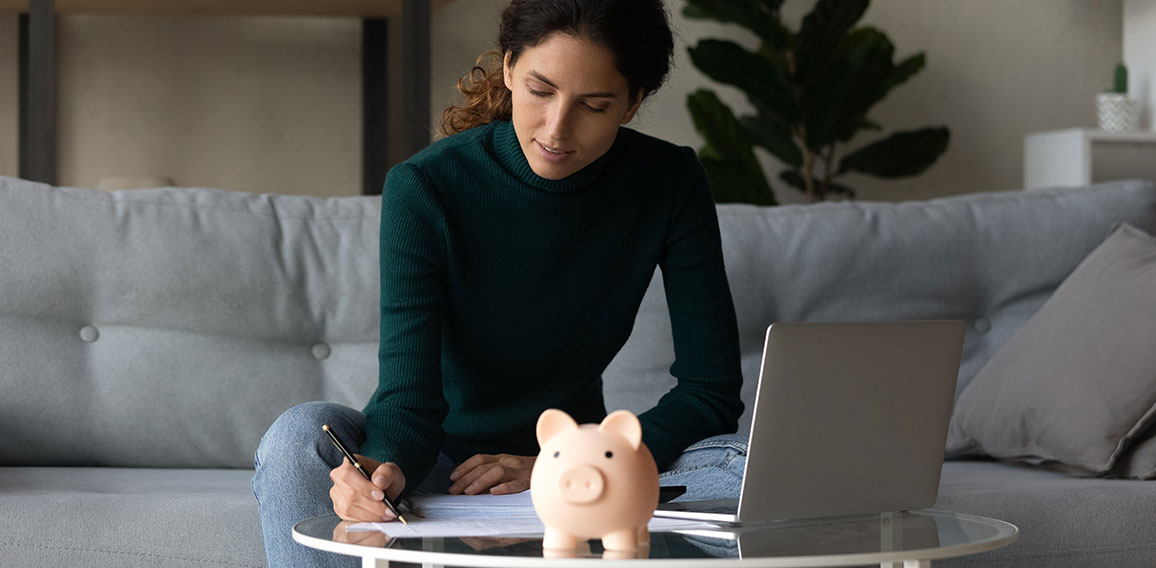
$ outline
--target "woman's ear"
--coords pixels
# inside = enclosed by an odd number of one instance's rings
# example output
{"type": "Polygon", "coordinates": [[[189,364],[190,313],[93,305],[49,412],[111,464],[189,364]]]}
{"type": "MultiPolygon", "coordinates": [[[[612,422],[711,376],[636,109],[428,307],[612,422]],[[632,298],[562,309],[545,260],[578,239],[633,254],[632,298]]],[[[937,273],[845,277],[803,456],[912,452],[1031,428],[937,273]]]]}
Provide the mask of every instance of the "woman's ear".
{"type": "Polygon", "coordinates": [[[626,124],[631,121],[639,108],[644,97],[642,89],[639,89],[630,106],[624,114],[620,124],[626,124]]]}
{"type": "Polygon", "coordinates": [[[512,51],[507,51],[504,56],[503,61],[503,73],[505,86],[512,91],[513,89],[512,64],[511,66],[512,55],[512,51]]]}

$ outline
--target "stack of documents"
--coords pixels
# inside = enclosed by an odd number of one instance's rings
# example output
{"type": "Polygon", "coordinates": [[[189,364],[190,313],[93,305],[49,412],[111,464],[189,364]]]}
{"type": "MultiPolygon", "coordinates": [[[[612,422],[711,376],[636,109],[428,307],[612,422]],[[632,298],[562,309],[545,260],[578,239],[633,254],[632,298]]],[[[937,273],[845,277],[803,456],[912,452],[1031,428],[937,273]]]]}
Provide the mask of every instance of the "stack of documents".
{"type": "MultiPolygon", "coordinates": [[[[533,508],[530,490],[518,494],[504,495],[420,495],[409,498],[415,509],[415,514],[405,514],[408,525],[399,522],[377,523],[358,523],[346,530],[357,531],[378,530],[394,538],[415,537],[504,536],[541,536],[544,532],[544,527],[533,508]]],[[[712,523],[655,517],[650,520],[648,527],[651,532],[667,532],[679,530],[706,530],[719,527],[712,523]]]]}

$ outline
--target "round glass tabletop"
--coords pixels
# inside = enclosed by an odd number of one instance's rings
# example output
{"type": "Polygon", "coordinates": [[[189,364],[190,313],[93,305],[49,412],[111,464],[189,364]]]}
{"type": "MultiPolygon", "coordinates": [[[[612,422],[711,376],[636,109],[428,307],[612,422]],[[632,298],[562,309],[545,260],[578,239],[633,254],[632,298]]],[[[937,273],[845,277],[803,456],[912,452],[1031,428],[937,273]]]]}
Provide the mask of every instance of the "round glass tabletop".
{"type": "Polygon", "coordinates": [[[910,561],[926,561],[981,552],[1005,546],[1015,541],[1019,530],[1009,523],[980,516],[932,510],[923,510],[879,515],[773,522],[709,531],[651,533],[650,545],[633,555],[602,550],[599,540],[593,540],[573,554],[560,557],[552,551],[543,552],[541,536],[389,538],[378,530],[349,530],[353,523],[343,522],[333,514],[300,522],[292,529],[295,540],[307,546],[346,555],[395,561],[469,567],[553,567],[608,566],[607,559],[622,560],[632,566],[727,567],[845,566],[910,561]]]}

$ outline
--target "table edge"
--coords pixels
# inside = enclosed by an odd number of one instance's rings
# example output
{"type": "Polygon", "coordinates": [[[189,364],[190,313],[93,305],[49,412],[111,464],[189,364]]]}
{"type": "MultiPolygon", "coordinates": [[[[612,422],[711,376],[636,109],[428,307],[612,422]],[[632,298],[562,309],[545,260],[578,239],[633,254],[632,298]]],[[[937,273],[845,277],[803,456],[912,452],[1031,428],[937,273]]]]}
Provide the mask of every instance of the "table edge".
{"type": "MultiPolygon", "coordinates": [[[[624,559],[620,562],[645,562],[648,568],[703,566],[714,568],[766,568],[848,566],[917,560],[932,560],[976,554],[1008,546],[1018,540],[1019,528],[1003,520],[965,513],[924,509],[906,512],[912,514],[949,515],[956,518],[965,518],[987,524],[1000,525],[1001,534],[988,540],[945,547],[888,552],[873,552],[829,555],[746,558],[624,559]]],[[[343,555],[402,562],[476,568],[508,567],[513,568],[541,568],[544,561],[548,566],[560,568],[587,568],[597,565],[605,567],[607,560],[602,558],[556,558],[474,555],[431,551],[405,550],[366,546],[339,542],[300,534],[294,524],[292,538],[302,545],[343,555]]]]}

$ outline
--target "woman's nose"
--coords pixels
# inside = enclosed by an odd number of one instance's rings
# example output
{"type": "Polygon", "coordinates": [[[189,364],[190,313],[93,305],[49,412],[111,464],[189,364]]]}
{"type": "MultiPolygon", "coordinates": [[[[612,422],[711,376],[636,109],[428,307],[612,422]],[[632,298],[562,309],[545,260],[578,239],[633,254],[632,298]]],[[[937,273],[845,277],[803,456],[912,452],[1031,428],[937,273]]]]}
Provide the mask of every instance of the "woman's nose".
{"type": "Polygon", "coordinates": [[[565,140],[568,136],[570,117],[570,105],[558,103],[552,106],[548,114],[547,121],[547,132],[553,141],[558,141],[565,140]]]}

